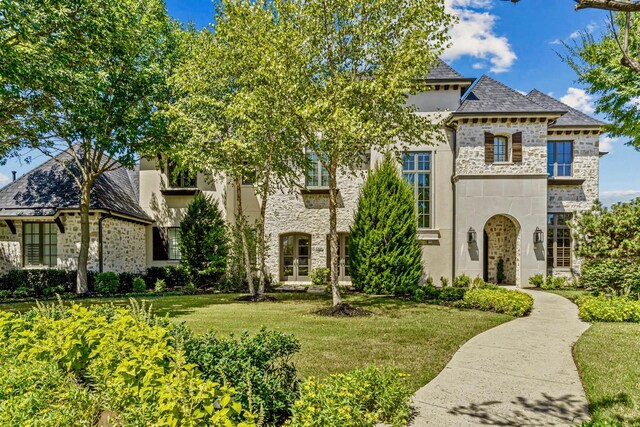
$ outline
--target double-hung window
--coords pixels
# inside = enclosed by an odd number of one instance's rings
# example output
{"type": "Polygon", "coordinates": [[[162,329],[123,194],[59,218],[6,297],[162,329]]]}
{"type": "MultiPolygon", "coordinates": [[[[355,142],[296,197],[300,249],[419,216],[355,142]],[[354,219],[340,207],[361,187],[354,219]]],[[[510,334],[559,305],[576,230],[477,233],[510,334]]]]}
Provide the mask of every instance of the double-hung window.
{"type": "Polygon", "coordinates": [[[159,261],[168,260],[181,260],[181,254],[179,246],[180,238],[180,227],[153,227],[153,260],[159,261]]]}
{"type": "Polygon", "coordinates": [[[547,145],[548,149],[548,173],[550,177],[555,177],[572,176],[572,161],[573,157],[572,146],[572,141],[549,141],[547,145]]]}
{"type": "Polygon", "coordinates": [[[567,268],[571,267],[571,245],[572,245],[570,229],[568,223],[572,217],[572,213],[549,213],[547,216],[548,234],[547,249],[547,265],[551,268],[567,268]]]}
{"type": "Polygon", "coordinates": [[[432,163],[431,158],[431,152],[408,152],[404,154],[402,167],[404,180],[412,187],[416,202],[416,210],[418,221],[418,228],[426,229],[431,228],[431,167],[432,163]]]}
{"type": "Polygon", "coordinates": [[[57,226],[53,223],[46,222],[34,223],[27,222],[23,224],[23,240],[24,244],[23,249],[23,254],[24,266],[40,266],[55,267],[57,264],[57,226]]]}
{"type": "Polygon", "coordinates": [[[324,166],[320,162],[318,157],[315,153],[310,150],[307,150],[308,165],[308,169],[306,175],[305,186],[308,188],[325,188],[329,187],[329,176],[328,172],[324,166]]]}
{"type": "Polygon", "coordinates": [[[508,149],[508,138],[504,136],[495,136],[493,142],[493,149],[494,157],[493,162],[509,162],[508,149]]]}

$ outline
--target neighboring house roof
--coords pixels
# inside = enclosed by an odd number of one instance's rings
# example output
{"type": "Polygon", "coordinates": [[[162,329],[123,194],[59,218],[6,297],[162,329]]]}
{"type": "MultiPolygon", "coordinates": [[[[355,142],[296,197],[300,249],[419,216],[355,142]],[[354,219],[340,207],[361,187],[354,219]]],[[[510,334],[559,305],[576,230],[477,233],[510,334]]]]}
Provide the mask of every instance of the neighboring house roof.
{"type": "MultiPolygon", "coordinates": [[[[62,209],[79,209],[79,192],[74,180],[67,170],[55,160],[51,159],[6,186],[0,190],[0,216],[4,217],[43,216],[52,216],[62,209]]],[[[128,171],[121,167],[103,174],[97,178],[91,193],[91,209],[97,209],[106,210],[146,221],[153,221],[140,206],[128,171]]],[[[56,157],[65,160],[70,154],[64,153],[56,157]]]]}
{"type": "Polygon", "coordinates": [[[470,78],[466,78],[461,75],[450,66],[442,60],[438,58],[438,62],[434,65],[432,67],[429,73],[425,76],[424,80],[430,82],[465,82],[471,84],[476,79],[470,78]]]}
{"type": "Polygon", "coordinates": [[[528,113],[561,114],[567,112],[567,108],[547,108],[537,103],[511,88],[485,75],[483,75],[469,90],[464,97],[460,106],[454,114],[481,114],[504,113],[510,114],[517,113],[528,113]]]}
{"type": "Polygon", "coordinates": [[[526,97],[538,104],[543,106],[548,109],[555,110],[563,109],[567,111],[564,115],[557,119],[553,125],[549,126],[550,128],[557,127],[599,127],[604,125],[606,123],[595,119],[539,91],[534,88],[526,97]]]}

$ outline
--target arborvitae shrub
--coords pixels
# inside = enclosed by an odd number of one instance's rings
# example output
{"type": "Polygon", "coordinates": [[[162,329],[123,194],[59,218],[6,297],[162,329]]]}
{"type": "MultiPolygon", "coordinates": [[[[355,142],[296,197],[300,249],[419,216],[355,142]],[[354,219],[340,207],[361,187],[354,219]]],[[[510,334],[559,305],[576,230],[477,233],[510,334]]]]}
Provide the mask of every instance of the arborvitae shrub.
{"type": "Polygon", "coordinates": [[[417,223],[413,190],[401,177],[391,157],[387,155],[383,162],[377,165],[375,170],[371,172],[361,192],[353,224],[350,231],[350,240],[349,244],[352,285],[358,290],[374,294],[411,294],[419,285],[422,274],[421,249],[416,235],[417,223]]]}
{"type": "Polygon", "coordinates": [[[226,260],[228,252],[228,244],[227,227],[216,202],[198,193],[188,207],[187,211],[180,224],[180,240],[179,244],[181,255],[181,263],[195,280],[203,273],[210,278],[215,275],[214,281],[220,281],[226,269],[226,260]]]}

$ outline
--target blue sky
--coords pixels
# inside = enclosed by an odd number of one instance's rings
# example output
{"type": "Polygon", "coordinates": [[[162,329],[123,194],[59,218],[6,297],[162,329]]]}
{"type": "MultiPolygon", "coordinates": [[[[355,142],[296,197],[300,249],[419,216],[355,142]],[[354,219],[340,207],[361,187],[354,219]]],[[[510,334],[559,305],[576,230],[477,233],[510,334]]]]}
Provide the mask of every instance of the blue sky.
{"type": "MultiPolygon", "coordinates": [[[[457,70],[465,76],[476,77],[486,74],[520,91],[527,92],[535,88],[589,114],[593,114],[593,100],[576,81],[576,75],[558,55],[565,53],[561,41],[571,42],[582,30],[597,34],[603,32],[606,27],[607,12],[587,9],[576,13],[573,0],[523,0],[515,6],[510,1],[490,0],[445,0],[448,9],[460,17],[460,22],[451,32],[453,46],[445,53],[444,58],[457,70]]],[[[601,199],[607,204],[640,196],[640,175],[637,170],[640,163],[640,152],[624,145],[624,140],[614,140],[605,137],[601,147],[609,149],[610,153],[601,159],[600,176],[600,187],[601,199]]],[[[165,0],[171,17],[184,22],[193,21],[198,28],[212,22],[213,3],[209,0],[165,0]]],[[[0,185],[6,183],[14,169],[20,175],[46,159],[36,157],[30,166],[13,160],[0,168],[0,185]]]]}

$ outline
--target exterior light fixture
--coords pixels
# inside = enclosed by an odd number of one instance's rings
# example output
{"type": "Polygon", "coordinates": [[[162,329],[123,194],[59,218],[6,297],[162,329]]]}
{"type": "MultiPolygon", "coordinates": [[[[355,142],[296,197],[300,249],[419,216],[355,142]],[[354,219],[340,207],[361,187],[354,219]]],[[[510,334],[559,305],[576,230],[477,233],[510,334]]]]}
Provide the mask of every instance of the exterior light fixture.
{"type": "Polygon", "coordinates": [[[542,244],[544,241],[544,234],[542,230],[538,227],[536,227],[536,229],[534,233],[534,244],[542,244]]]}
{"type": "Polygon", "coordinates": [[[467,233],[467,242],[468,244],[472,244],[476,242],[477,239],[477,235],[475,230],[471,227],[470,227],[467,233]]]}

